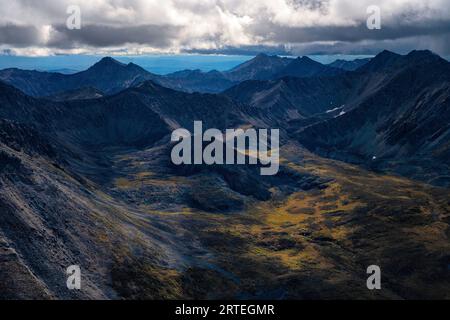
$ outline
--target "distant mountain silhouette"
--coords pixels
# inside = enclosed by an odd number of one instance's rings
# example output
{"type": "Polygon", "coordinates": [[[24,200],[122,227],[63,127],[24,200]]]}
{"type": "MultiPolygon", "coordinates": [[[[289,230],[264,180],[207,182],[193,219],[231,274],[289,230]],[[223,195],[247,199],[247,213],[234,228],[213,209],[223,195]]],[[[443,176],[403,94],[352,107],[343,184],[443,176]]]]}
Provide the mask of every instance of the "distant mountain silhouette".
{"type": "Polygon", "coordinates": [[[356,59],[351,61],[339,59],[327,65],[334,68],[342,69],[348,71],[353,71],[359,68],[368,63],[371,59],[369,58],[366,58],[362,59],[356,59]]]}
{"type": "Polygon", "coordinates": [[[134,63],[124,64],[110,57],[105,57],[85,71],[68,74],[53,72],[44,72],[15,69],[8,69],[0,70],[0,80],[10,84],[31,96],[38,97],[55,97],[71,99],[73,93],[89,87],[98,90],[106,95],[114,94],[127,88],[135,86],[145,81],[150,80],[165,87],[187,92],[219,93],[243,81],[250,80],[274,80],[285,76],[300,77],[329,76],[336,75],[344,72],[343,69],[323,65],[306,57],[296,59],[260,54],[254,58],[228,71],[221,72],[216,70],[205,72],[198,70],[184,70],[165,75],[157,75],[147,71],[134,63]]]}
{"type": "Polygon", "coordinates": [[[127,65],[121,63],[111,58],[107,57],[102,59],[87,70],[73,74],[65,75],[57,73],[53,73],[33,71],[27,71],[16,69],[8,69],[0,71],[0,80],[4,81],[20,89],[24,92],[32,96],[47,96],[57,94],[66,91],[80,89],[86,87],[93,87],[108,94],[112,94],[138,83],[147,80],[156,79],[159,77],[146,71],[140,67],[131,63],[127,65]]]}
{"type": "Polygon", "coordinates": [[[207,72],[203,72],[200,70],[184,70],[166,75],[167,80],[163,81],[162,84],[173,89],[189,92],[218,93],[236,84],[237,83],[226,77],[226,75],[221,72],[214,70],[207,72]]]}
{"type": "Polygon", "coordinates": [[[373,58],[373,59],[358,69],[362,72],[366,72],[385,71],[395,66],[398,62],[402,60],[402,56],[398,54],[391,52],[387,50],[384,50],[373,58]]]}
{"type": "Polygon", "coordinates": [[[72,69],[66,68],[62,68],[60,69],[56,69],[48,70],[48,72],[54,73],[69,74],[73,74],[79,72],[79,70],[72,69]]]}
{"type": "Polygon", "coordinates": [[[85,71],[76,74],[71,76],[72,81],[74,81],[73,88],[79,88],[83,85],[85,87],[90,86],[109,94],[117,92],[137,84],[146,80],[158,80],[158,76],[151,73],[145,70],[134,63],[124,64],[116,60],[109,57],[106,57],[101,60],[85,71]]]}
{"type": "Polygon", "coordinates": [[[304,78],[302,77],[325,76],[332,76],[340,74],[344,72],[343,70],[329,66],[324,65],[305,56],[300,58],[298,58],[292,61],[279,72],[277,73],[277,77],[282,77],[286,76],[297,77],[304,78]]]}
{"type": "Polygon", "coordinates": [[[237,82],[241,82],[247,80],[268,80],[272,79],[277,76],[278,73],[290,64],[293,59],[288,58],[284,58],[276,56],[271,56],[264,54],[259,54],[254,58],[224,73],[227,78],[233,81],[237,82]]]}

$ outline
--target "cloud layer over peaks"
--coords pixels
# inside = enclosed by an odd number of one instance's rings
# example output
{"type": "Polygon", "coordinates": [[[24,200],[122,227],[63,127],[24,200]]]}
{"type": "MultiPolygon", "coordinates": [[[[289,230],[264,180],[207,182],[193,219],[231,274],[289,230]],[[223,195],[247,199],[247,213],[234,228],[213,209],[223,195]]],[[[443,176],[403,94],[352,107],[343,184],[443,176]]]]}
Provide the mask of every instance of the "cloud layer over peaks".
{"type": "Polygon", "coordinates": [[[289,54],[334,53],[347,53],[370,54],[385,48],[398,51],[427,48],[442,54],[450,54],[450,7],[447,0],[225,0],[47,0],[0,0],[0,50],[10,53],[28,55],[40,55],[60,53],[109,53],[136,54],[168,52],[175,53],[183,52],[240,53],[259,51],[289,54]],[[81,30],[70,30],[66,27],[67,7],[77,4],[81,10],[81,30]],[[370,30],[366,27],[367,9],[372,4],[381,8],[381,30],[370,30]]]}

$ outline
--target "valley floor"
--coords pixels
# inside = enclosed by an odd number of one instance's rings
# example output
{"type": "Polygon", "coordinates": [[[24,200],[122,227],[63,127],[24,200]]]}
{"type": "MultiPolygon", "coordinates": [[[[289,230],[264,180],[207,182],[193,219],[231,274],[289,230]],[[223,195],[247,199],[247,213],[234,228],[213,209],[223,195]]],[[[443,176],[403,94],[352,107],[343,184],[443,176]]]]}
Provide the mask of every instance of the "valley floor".
{"type": "MultiPolygon", "coordinates": [[[[213,203],[223,196],[220,184],[210,181],[210,176],[195,175],[188,177],[171,176],[139,170],[147,165],[141,162],[125,175],[115,180],[115,192],[119,192],[146,214],[160,217],[174,229],[170,232],[178,237],[177,243],[183,243],[183,254],[175,268],[160,268],[156,271],[134,261],[122,266],[121,273],[132,272],[122,281],[114,284],[116,290],[125,298],[193,298],[200,299],[223,298],[284,299],[368,299],[384,298],[405,299],[430,298],[449,298],[450,276],[450,191],[392,175],[370,172],[356,166],[318,157],[293,144],[289,144],[282,149],[282,164],[299,173],[319,177],[324,183],[319,186],[286,194],[275,187],[271,189],[272,197],[269,201],[248,200],[242,210],[219,212],[195,209],[185,203],[175,204],[176,200],[182,199],[185,189],[205,197],[205,202],[213,203]],[[382,291],[369,291],[366,286],[366,270],[369,265],[379,265],[382,271],[382,291]],[[145,204],[146,194],[154,195],[157,188],[160,192],[158,207],[168,207],[164,212],[154,210],[155,199],[145,204]],[[155,276],[161,288],[155,289],[155,276]],[[167,199],[167,195],[176,195],[174,199],[167,199]]],[[[132,157],[125,161],[130,164],[137,160],[132,157]]]]}
{"type": "Polygon", "coordinates": [[[0,228],[0,280],[5,286],[0,287],[0,298],[20,298],[191,299],[234,298],[245,299],[412,299],[450,298],[450,191],[393,175],[370,172],[355,166],[313,155],[294,143],[290,143],[281,148],[282,166],[289,174],[285,181],[269,184],[270,200],[246,193],[259,186],[237,179],[218,172],[182,174],[160,165],[162,149],[157,147],[143,151],[127,151],[111,154],[112,171],[96,177],[84,171],[84,177],[72,174],[43,160],[36,160],[9,149],[3,149],[12,157],[20,157],[23,167],[34,171],[20,180],[2,172],[1,184],[3,193],[0,199],[2,212],[0,228]],[[79,292],[69,292],[66,287],[65,268],[72,264],[80,264],[83,271],[83,289],[79,292]],[[377,264],[382,270],[382,290],[369,291],[366,287],[366,267],[377,264]],[[294,179],[305,180],[302,185],[291,184],[294,179]]]}

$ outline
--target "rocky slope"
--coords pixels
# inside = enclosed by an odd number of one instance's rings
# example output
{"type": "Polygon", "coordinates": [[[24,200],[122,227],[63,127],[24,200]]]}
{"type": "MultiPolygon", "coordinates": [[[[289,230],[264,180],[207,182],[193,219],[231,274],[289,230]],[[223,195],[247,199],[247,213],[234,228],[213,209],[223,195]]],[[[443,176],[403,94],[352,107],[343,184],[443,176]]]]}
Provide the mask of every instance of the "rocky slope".
{"type": "Polygon", "coordinates": [[[288,76],[293,77],[305,78],[303,77],[323,77],[339,75],[345,72],[341,69],[339,69],[328,65],[324,65],[305,56],[296,59],[291,62],[287,65],[280,71],[275,76],[279,78],[288,76]]]}
{"type": "Polygon", "coordinates": [[[300,140],[309,148],[321,154],[349,161],[392,170],[439,185],[448,185],[449,135],[449,113],[450,63],[429,52],[413,52],[405,56],[398,56],[384,52],[360,69],[361,73],[382,73],[386,74],[384,83],[352,109],[337,117],[304,129],[299,134],[300,140]]]}
{"type": "Polygon", "coordinates": [[[450,189],[393,174],[393,165],[405,176],[416,177],[436,185],[444,178],[426,180],[416,173],[437,174],[448,161],[448,62],[427,52],[414,52],[407,56],[398,56],[385,52],[360,69],[333,77],[291,78],[263,81],[246,81],[222,95],[179,92],[148,81],[111,95],[94,99],[61,101],[33,98],[0,81],[0,283],[0,298],[47,299],[213,299],[381,299],[449,298],[450,189]],[[274,177],[262,177],[255,166],[218,166],[180,167],[171,165],[169,135],[174,128],[183,127],[190,129],[194,120],[203,120],[205,128],[262,127],[278,126],[283,129],[280,172],[274,177]],[[366,287],[366,267],[374,263],[382,268],[383,291],[369,291],[366,287]],[[71,291],[66,288],[66,267],[75,264],[82,266],[82,291],[71,291]],[[419,168],[424,171],[401,172],[397,168],[419,168]],[[359,163],[352,165],[335,159],[359,163]]]}

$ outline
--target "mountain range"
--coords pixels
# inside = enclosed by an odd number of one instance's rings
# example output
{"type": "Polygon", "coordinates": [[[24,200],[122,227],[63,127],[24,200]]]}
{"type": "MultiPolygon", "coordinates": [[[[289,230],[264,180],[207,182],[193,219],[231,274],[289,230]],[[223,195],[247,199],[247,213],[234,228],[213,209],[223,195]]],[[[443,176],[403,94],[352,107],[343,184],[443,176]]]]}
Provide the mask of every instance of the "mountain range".
{"type": "Polygon", "coordinates": [[[66,93],[91,88],[109,95],[139,84],[144,81],[151,80],[160,85],[180,91],[191,92],[218,93],[246,80],[267,80],[279,78],[288,75],[299,77],[324,76],[334,75],[344,71],[330,66],[323,65],[306,57],[296,59],[260,54],[254,58],[228,71],[220,72],[215,70],[207,72],[203,72],[199,70],[184,70],[163,76],[154,74],[145,70],[134,63],[124,64],[109,57],[104,58],[85,71],[68,74],[23,70],[13,68],[0,70],[0,80],[9,84],[34,97],[41,97],[64,96],[66,93]]]}
{"type": "Polygon", "coordinates": [[[329,64],[328,66],[332,67],[349,71],[354,71],[370,61],[372,59],[368,58],[365,58],[361,59],[356,59],[351,61],[339,59],[329,64]]]}
{"type": "Polygon", "coordinates": [[[296,59],[262,55],[226,72],[187,70],[164,76],[154,75],[136,65],[105,58],[85,71],[69,75],[12,69],[0,70],[0,284],[0,299],[386,299],[450,298],[450,254],[450,125],[450,63],[430,51],[413,51],[405,56],[385,51],[369,60],[323,65],[306,57],[296,59]],[[202,120],[205,128],[279,128],[281,132],[280,171],[276,176],[260,176],[256,166],[174,166],[170,160],[172,130],[182,127],[191,130],[195,120],[202,120]],[[383,272],[383,290],[366,290],[367,265],[381,265],[383,272]],[[83,271],[82,290],[72,291],[66,288],[66,267],[79,264],[83,271]]]}
{"type": "Polygon", "coordinates": [[[449,136],[447,115],[449,62],[428,51],[414,51],[404,56],[385,51],[354,71],[332,77],[311,77],[303,79],[289,77],[267,81],[246,81],[224,92],[233,99],[264,110],[266,115],[281,124],[289,123],[288,131],[293,131],[301,143],[309,149],[322,155],[369,166],[386,168],[423,179],[430,183],[448,186],[449,159],[448,146],[449,136]],[[418,162],[422,168],[416,173],[418,162]]]}
{"type": "Polygon", "coordinates": [[[379,167],[424,180],[432,184],[450,186],[450,181],[448,176],[450,159],[450,120],[448,110],[450,106],[450,64],[445,60],[429,52],[419,52],[415,51],[405,56],[383,53],[358,70],[362,77],[373,73],[377,74],[382,73],[383,82],[356,104],[351,103],[341,109],[345,114],[300,130],[299,135],[300,141],[316,152],[347,161],[365,164],[372,167],[379,167]]]}

